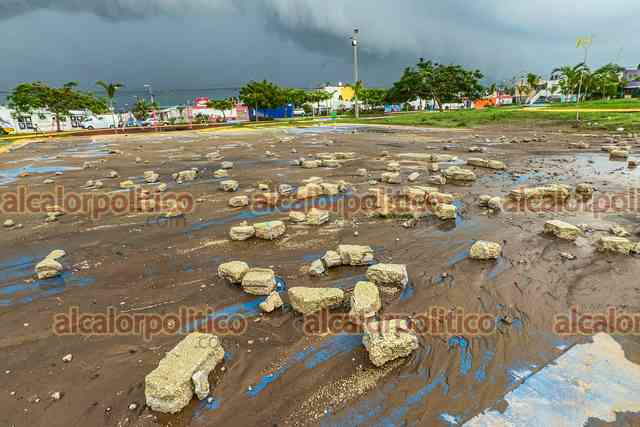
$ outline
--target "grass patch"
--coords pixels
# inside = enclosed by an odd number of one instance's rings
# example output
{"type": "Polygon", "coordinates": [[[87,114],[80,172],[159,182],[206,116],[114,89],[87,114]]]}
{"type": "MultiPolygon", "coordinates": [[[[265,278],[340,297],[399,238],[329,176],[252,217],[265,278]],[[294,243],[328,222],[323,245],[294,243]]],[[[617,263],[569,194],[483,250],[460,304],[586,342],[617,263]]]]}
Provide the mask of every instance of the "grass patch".
{"type": "Polygon", "coordinates": [[[614,130],[622,126],[629,131],[635,131],[640,130],[640,113],[624,112],[580,112],[581,122],[576,124],[576,113],[572,111],[544,111],[544,109],[535,109],[515,107],[506,108],[489,108],[481,110],[457,110],[445,112],[422,112],[398,114],[376,119],[345,119],[339,120],[345,123],[352,123],[438,127],[448,128],[475,127],[489,125],[538,126],[574,126],[582,128],[614,130]]]}

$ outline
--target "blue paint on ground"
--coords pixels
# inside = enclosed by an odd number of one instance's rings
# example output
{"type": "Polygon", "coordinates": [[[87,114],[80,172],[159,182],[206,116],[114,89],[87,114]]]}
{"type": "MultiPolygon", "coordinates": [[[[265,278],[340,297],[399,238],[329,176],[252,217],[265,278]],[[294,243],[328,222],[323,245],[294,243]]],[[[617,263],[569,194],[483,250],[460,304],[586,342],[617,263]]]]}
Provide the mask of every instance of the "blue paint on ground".
{"type": "Polygon", "coordinates": [[[472,368],[472,357],[469,346],[469,342],[466,338],[459,336],[454,336],[449,339],[448,344],[450,348],[456,346],[459,348],[460,358],[460,375],[467,375],[472,368]]]}
{"type": "Polygon", "coordinates": [[[499,256],[494,265],[487,273],[487,278],[490,280],[494,280],[501,273],[509,269],[511,266],[510,262],[503,256],[499,256]]]}
{"type": "Polygon", "coordinates": [[[446,412],[444,412],[439,415],[439,419],[449,425],[457,425],[460,423],[461,417],[452,415],[446,412]]]}
{"type": "Polygon", "coordinates": [[[486,350],[483,355],[479,368],[475,371],[475,378],[477,382],[482,382],[486,380],[487,375],[486,371],[489,364],[495,355],[495,351],[486,350]]]}
{"type": "Polygon", "coordinates": [[[77,170],[82,170],[78,167],[62,166],[43,166],[37,167],[30,165],[18,168],[0,169],[0,186],[4,186],[16,181],[21,173],[26,172],[31,175],[40,174],[54,174],[57,172],[61,172],[77,170]]]}

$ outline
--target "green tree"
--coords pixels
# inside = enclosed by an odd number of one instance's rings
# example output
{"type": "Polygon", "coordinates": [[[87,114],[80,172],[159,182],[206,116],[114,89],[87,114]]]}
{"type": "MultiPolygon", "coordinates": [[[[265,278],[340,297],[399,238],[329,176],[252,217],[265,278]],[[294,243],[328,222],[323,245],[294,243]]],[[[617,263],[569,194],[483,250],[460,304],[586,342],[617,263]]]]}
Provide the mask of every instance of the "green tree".
{"type": "Polygon", "coordinates": [[[234,107],[234,103],[231,99],[227,98],[227,99],[214,100],[210,100],[207,104],[207,107],[210,108],[216,109],[222,111],[223,116],[223,120],[226,121],[226,115],[225,111],[230,110],[234,107]]]}
{"type": "Polygon", "coordinates": [[[96,81],[96,85],[102,87],[106,94],[108,102],[109,109],[111,110],[114,126],[117,132],[117,123],[115,114],[114,103],[113,101],[118,90],[125,86],[121,83],[115,82],[108,83],[102,80],[96,81]]]}
{"type": "Polygon", "coordinates": [[[158,107],[156,103],[147,102],[144,98],[137,98],[136,102],[133,107],[132,113],[136,119],[141,121],[147,119],[150,115],[152,111],[157,110],[158,107]]]}
{"type": "Polygon", "coordinates": [[[293,88],[286,88],[283,89],[287,103],[291,103],[296,107],[300,107],[309,101],[307,92],[303,89],[293,88]]]}
{"type": "Polygon", "coordinates": [[[319,112],[320,108],[320,103],[328,100],[332,98],[335,92],[328,92],[324,90],[319,89],[307,92],[306,95],[307,102],[311,104],[316,104],[317,111],[319,112]]]}
{"type": "Polygon", "coordinates": [[[51,87],[42,82],[37,81],[30,83],[24,83],[20,84],[16,87],[8,98],[8,102],[10,107],[16,110],[17,114],[30,114],[35,110],[47,110],[54,114],[57,132],[61,131],[60,123],[62,119],[67,118],[72,110],[88,110],[95,114],[105,113],[108,109],[106,103],[91,93],[77,90],[77,82],[69,82],[59,88],[51,87]]]}
{"type": "Polygon", "coordinates": [[[421,58],[414,68],[410,67],[406,68],[403,75],[399,81],[395,83],[390,92],[390,97],[405,102],[419,97],[423,99],[433,99],[439,107],[443,111],[443,104],[450,102],[459,102],[466,98],[475,99],[479,98],[483,89],[479,82],[484,76],[479,70],[468,70],[459,65],[453,64],[446,65],[424,60],[421,58]]]}

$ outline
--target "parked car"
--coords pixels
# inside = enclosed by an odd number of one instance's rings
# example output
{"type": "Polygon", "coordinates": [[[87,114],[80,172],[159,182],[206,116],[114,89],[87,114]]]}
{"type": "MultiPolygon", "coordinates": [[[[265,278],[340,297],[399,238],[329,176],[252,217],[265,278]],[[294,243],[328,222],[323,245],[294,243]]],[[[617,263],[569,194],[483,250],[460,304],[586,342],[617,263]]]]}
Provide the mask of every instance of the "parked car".
{"type": "Polygon", "coordinates": [[[84,129],[100,129],[115,128],[116,124],[113,116],[109,115],[105,115],[103,116],[92,116],[88,117],[82,121],[80,125],[84,129]]]}

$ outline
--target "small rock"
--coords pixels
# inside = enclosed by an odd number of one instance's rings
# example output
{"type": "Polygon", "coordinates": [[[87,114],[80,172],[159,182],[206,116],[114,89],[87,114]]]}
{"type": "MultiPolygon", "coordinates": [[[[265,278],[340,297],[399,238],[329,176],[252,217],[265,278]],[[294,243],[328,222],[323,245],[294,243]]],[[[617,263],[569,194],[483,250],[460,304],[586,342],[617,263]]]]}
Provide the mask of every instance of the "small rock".
{"type": "Polygon", "coordinates": [[[254,224],[255,232],[255,236],[258,238],[268,240],[273,240],[285,234],[286,230],[286,226],[283,221],[275,220],[277,221],[271,221],[259,223],[254,224]]]}
{"type": "Polygon", "coordinates": [[[294,287],[288,290],[288,294],[291,305],[296,312],[307,315],[321,310],[335,307],[341,305],[344,299],[344,290],[336,288],[320,288],[294,287]]]}
{"type": "Polygon", "coordinates": [[[70,353],[64,356],[63,355],[62,361],[66,363],[68,363],[72,361],[73,357],[74,356],[70,353]]]}
{"type": "Polygon", "coordinates": [[[323,261],[319,259],[312,262],[309,269],[309,274],[313,276],[320,276],[324,274],[326,270],[323,261]]]}
{"type": "Polygon", "coordinates": [[[375,316],[382,306],[379,289],[375,284],[370,282],[361,281],[356,283],[351,298],[351,306],[350,315],[359,320],[363,320],[375,316]]]}
{"type": "Polygon", "coordinates": [[[369,354],[369,359],[375,366],[379,367],[390,361],[403,357],[408,356],[419,347],[419,341],[417,335],[409,328],[406,320],[402,319],[393,319],[379,322],[375,321],[369,322],[365,324],[363,339],[363,344],[369,354]]]}
{"type": "Polygon", "coordinates": [[[478,260],[484,260],[497,259],[501,255],[502,249],[501,245],[499,243],[486,241],[476,241],[470,249],[470,258],[478,260]]]}
{"type": "Polygon", "coordinates": [[[238,190],[239,184],[237,181],[233,180],[225,180],[220,182],[220,189],[223,191],[230,192],[234,192],[238,190]]]}
{"type": "Polygon", "coordinates": [[[284,303],[283,302],[278,292],[273,291],[269,295],[264,301],[259,304],[261,310],[268,313],[272,312],[276,309],[282,307],[284,303]]]}
{"type": "Polygon", "coordinates": [[[254,295],[270,295],[272,291],[274,291],[276,287],[275,273],[271,269],[263,268],[251,268],[244,276],[241,283],[243,290],[247,293],[254,295]]]}
{"type": "Polygon", "coordinates": [[[218,268],[218,277],[228,280],[230,283],[237,284],[241,283],[243,279],[246,274],[250,269],[249,265],[245,262],[241,261],[233,261],[220,264],[218,268]]]}
{"type": "Polygon", "coordinates": [[[559,220],[550,220],[545,223],[544,228],[544,233],[552,234],[557,237],[561,239],[572,240],[576,240],[578,236],[582,235],[582,230],[576,226],[559,220]]]}

